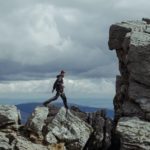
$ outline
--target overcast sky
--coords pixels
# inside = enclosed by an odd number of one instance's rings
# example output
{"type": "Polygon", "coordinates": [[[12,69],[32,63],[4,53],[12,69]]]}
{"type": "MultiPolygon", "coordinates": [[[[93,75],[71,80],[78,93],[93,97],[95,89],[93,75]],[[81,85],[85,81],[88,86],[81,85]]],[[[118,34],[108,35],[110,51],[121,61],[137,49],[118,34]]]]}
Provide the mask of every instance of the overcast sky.
{"type": "Polygon", "coordinates": [[[55,77],[62,68],[67,72],[65,79],[65,89],[68,101],[73,102],[72,99],[76,99],[75,103],[102,107],[112,107],[112,102],[115,92],[115,80],[116,74],[119,74],[118,69],[118,61],[116,57],[115,51],[110,51],[107,44],[110,25],[120,21],[141,19],[143,17],[149,17],[150,13],[150,0],[67,0],[0,0],[0,103],[17,103],[33,101],[42,101],[52,96],[51,91],[51,87],[55,79],[55,77]]]}

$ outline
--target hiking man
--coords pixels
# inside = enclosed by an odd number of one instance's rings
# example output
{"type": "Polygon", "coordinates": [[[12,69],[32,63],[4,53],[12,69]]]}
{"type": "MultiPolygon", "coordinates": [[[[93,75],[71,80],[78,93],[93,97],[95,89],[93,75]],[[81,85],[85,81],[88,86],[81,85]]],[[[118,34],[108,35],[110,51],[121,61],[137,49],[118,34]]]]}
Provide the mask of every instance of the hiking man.
{"type": "Polygon", "coordinates": [[[56,95],[53,97],[44,102],[43,105],[46,106],[53,101],[57,100],[59,96],[62,98],[65,108],[68,109],[67,100],[67,99],[64,92],[63,78],[64,78],[65,71],[61,70],[60,74],[56,76],[57,78],[53,85],[52,94],[56,89],[56,95]]]}

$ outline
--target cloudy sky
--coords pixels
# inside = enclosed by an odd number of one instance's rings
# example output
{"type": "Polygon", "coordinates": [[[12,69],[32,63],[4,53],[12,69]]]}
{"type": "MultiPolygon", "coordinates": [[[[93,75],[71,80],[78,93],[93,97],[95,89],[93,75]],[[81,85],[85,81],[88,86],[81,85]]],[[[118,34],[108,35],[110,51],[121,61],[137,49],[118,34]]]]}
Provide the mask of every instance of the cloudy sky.
{"type": "Polygon", "coordinates": [[[149,17],[150,11],[149,7],[150,5],[150,0],[77,0],[4,0],[0,0],[0,103],[18,103],[36,101],[40,102],[52,96],[51,88],[56,76],[62,68],[67,72],[65,79],[65,91],[69,101],[79,104],[102,107],[112,107],[112,102],[115,92],[115,77],[118,73],[118,62],[116,56],[115,51],[109,51],[107,46],[109,29],[110,25],[117,22],[128,20],[135,20],[140,19],[143,17],[149,17]]]}

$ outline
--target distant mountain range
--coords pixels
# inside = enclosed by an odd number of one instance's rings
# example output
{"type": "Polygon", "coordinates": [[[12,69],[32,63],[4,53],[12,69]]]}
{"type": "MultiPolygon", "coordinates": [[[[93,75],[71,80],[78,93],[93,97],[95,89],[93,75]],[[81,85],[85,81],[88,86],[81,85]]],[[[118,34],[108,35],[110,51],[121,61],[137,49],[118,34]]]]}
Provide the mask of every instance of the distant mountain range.
{"type": "MultiPolygon", "coordinates": [[[[21,114],[22,123],[25,123],[27,119],[33,111],[35,108],[35,107],[39,106],[43,106],[42,105],[41,103],[22,103],[24,104],[20,104],[16,105],[19,110],[20,110],[21,114]]],[[[110,109],[104,108],[100,108],[85,106],[74,104],[69,104],[69,107],[74,106],[78,107],[81,111],[86,112],[94,112],[98,110],[99,109],[105,109],[106,111],[107,116],[111,118],[115,117],[114,116],[114,111],[110,109]]],[[[61,103],[53,103],[54,106],[59,107],[63,106],[63,104],[61,103]]]]}

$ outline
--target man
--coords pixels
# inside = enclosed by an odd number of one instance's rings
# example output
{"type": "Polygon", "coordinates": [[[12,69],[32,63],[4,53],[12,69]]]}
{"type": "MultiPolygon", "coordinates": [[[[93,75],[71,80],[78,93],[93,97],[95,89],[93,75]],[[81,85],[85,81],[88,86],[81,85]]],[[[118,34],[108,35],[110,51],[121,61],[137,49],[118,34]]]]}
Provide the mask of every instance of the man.
{"type": "Polygon", "coordinates": [[[68,110],[67,99],[64,92],[63,78],[64,78],[65,71],[62,70],[58,76],[57,74],[57,78],[53,86],[52,93],[53,93],[55,89],[56,91],[56,95],[53,97],[44,102],[43,105],[46,106],[53,101],[57,100],[59,96],[62,98],[65,108],[68,110]]]}

